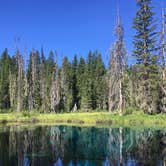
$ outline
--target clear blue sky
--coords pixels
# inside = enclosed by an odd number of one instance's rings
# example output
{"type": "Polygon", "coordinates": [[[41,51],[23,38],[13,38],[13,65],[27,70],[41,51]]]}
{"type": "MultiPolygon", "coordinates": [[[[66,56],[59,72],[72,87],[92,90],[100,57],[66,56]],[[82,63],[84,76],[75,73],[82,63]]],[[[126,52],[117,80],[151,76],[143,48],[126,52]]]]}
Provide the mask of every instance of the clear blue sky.
{"type": "MultiPolygon", "coordinates": [[[[9,49],[9,53],[12,54],[15,52],[15,45],[14,38],[18,37],[22,38],[19,45],[23,54],[26,47],[28,52],[33,48],[40,50],[42,45],[47,57],[49,50],[57,50],[59,56],[66,55],[70,58],[75,54],[86,56],[89,50],[97,50],[102,53],[104,59],[107,61],[106,52],[111,44],[113,43],[113,32],[116,21],[117,0],[0,0],[0,20],[1,24],[0,29],[0,51],[7,47],[9,49]]],[[[132,28],[132,21],[136,11],[136,0],[120,0],[120,6],[122,21],[125,31],[125,40],[129,54],[132,49],[132,37],[134,32],[132,28]]],[[[166,0],[153,0],[158,19],[160,18],[160,14],[161,4],[166,0]]]]}

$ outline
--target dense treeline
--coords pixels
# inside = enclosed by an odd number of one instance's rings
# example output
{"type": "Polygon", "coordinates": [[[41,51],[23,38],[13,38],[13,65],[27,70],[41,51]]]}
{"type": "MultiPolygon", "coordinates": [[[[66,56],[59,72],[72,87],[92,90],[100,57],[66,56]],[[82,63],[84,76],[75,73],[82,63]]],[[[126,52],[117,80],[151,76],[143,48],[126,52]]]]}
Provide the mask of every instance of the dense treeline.
{"type": "Polygon", "coordinates": [[[45,56],[43,49],[40,51],[32,50],[29,56],[28,66],[24,67],[24,58],[17,48],[15,56],[10,56],[7,49],[3,51],[0,61],[0,109],[10,109],[19,111],[26,110],[38,110],[42,112],[47,112],[51,111],[55,112],[83,110],[98,109],[107,109],[110,111],[119,110],[122,115],[122,110],[130,108],[138,108],[147,113],[153,113],[166,112],[166,84],[165,49],[165,15],[163,10],[162,19],[162,24],[157,24],[151,0],[137,0],[138,9],[133,22],[133,27],[135,30],[135,34],[133,40],[134,47],[133,56],[136,60],[136,64],[127,65],[127,52],[124,40],[124,31],[119,14],[117,15],[116,34],[116,40],[110,50],[110,60],[108,69],[105,65],[99,52],[89,52],[86,59],[82,57],[78,58],[76,54],[70,62],[67,57],[63,58],[62,64],[58,66],[56,52],[50,51],[49,56],[45,56]]]}
{"type": "Polygon", "coordinates": [[[105,109],[107,106],[106,81],[105,75],[106,73],[106,69],[99,53],[95,52],[89,52],[88,56],[86,60],[82,57],[78,60],[76,55],[70,63],[68,58],[64,57],[61,67],[58,67],[56,60],[56,53],[51,51],[47,59],[45,57],[43,51],[41,53],[33,50],[30,54],[27,70],[24,66],[23,56],[17,51],[16,55],[10,57],[6,48],[2,54],[0,62],[1,64],[1,74],[0,78],[1,82],[0,91],[0,105],[1,109],[11,109],[20,111],[24,109],[25,110],[33,110],[33,109],[45,111],[70,111],[73,109],[85,109],[83,110],[92,109],[98,109],[96,108],[105,109]]]}

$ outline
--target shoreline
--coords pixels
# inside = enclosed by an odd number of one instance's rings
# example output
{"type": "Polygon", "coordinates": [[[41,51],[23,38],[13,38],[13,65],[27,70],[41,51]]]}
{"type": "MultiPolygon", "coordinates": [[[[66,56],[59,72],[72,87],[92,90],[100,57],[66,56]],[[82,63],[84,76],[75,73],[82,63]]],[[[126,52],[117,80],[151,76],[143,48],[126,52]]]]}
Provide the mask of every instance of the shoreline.
{"type": "Polygon", "coordinates": [[[22,112],[20,113],[16,112],[13,112],[9,113],[0,113],[0,125],[7,125],[14,124],[18,125],[31,124],[60,124],[86,126],[139,126],[152,126],[157,127],[162,126],[162,127],[166,126],[166,114],[150,115],[145,114],[141,112],[135,112],[129,115],[126,115],[120,116],[117,114],[115,114],[107,112],[86,112],[66,113],[58,113],[60,114],[52,113],[47,113],[27,112],[22,112]]]}

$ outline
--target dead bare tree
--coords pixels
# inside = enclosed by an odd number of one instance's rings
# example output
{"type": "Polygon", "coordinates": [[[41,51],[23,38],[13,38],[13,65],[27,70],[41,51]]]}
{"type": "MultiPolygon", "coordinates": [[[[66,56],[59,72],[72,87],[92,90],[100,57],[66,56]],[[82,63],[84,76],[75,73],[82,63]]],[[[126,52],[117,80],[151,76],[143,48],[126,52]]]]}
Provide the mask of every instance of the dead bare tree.
{"type": "Polygon", "coordinates": [[[60,91],[59,84],[60,86],[58,71],[58,66],[56,61],[53,71],[52,76],[52,80],[50,94],[51,110],[51,111],[56,112],[58,111],[58,109],[60,101],[60,91]]]}
{"type": "Polygon", "coordinates": [[[18,49],[16,54],[17,58],[18,71],[17,82],[17,111],[21,112],[20,111],[22,110],[23,106],[23,92],[24,84],[23,86],[24,76],[24,61],[23,57],[19,52],[19,51],[18,49]]]}
{"type": "Polygon", "coordinates": [[[166,33],[165,24],[165,13],[163,9],[162,11],[162,16],[161,37],[160,41],[161,41],[160,57],[161,61],[161,81],[160,85],[161,95],[161,99],[160,108],[161,112],[166,112],[166,75],[165,77],[166,72],[165,57],[166,44],[165,37],[166,33]]]}
{"type": "Polygon", "coordinates": [[[118,13],[117,18],[117,22],[115,30],[116,30],[116,38],[117,38],[113,46],[110,50],[111,57],[110,60],[110,65],[109,76],[110,74],[109,81],[109,99],[108,103],[109,105],[109,110],[110,112],[117,109],[118,111],[119,109],[119,113],[122,114],[123,105],[123,101],[122,86],[124,72],[126,65],[126,51],[124,43],[124,31],[121,22],[119,12],[118,13]]]}
{"type": "Polygon", "coordinates": [[[161,54],[162,68],[162,79],[165,80],[165,48],[166,44],[165,37],[166,30],[165,29],[165,17],[164,10],[162,10],[162,23],[161,38],[161,51],[160,56],[161,54]]]}
{"type": "Polygon", "coordinates": [[[46,109],[46,87],[45,83],[46,85],[45,74],[45,62],[43,49],[42,47],[41,54],[41,73],[40,77],[41,75],[40,81],[41,79],[41,92],[42,106],[42,111],[44,111],[45,113],[46,109]]]}

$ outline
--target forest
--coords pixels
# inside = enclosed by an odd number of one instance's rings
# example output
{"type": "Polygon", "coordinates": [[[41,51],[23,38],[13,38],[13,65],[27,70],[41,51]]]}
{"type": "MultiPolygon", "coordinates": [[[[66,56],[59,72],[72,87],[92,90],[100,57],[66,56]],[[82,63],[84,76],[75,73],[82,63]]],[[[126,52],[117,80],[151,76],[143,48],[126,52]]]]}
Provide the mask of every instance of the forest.
{"type": "Polygon", "coordinates": [[[15,55],[9,55],[7,47],[2,53],[0,60],[0,109],[4,111],[4,112],[9,110],[21,112],[22,111],[37,111],[41,113],[54,112],[70,112],[79,110],[83,111],[94,110],[107,110],[110,112],[116,111],[122,114],[124,110],[131,108],[134,110],[141,110],[149,114],[166,113],[166,66],[165,62],[166,40],[165,42],[166,31],[165,27],[166,23],[166,10],[160,11],[162,15],[160,20],[157,20],[154,11],[153,3],[149,0],[137,0],[137,10],[135,16],[133,19],[133,28],[135,32],[133,39],[134,48],[131,56],[135,59],[135,63],[131,64],[127,59],[128,50],[125,45],[125,40],[124,36],[125,30],[119,13],[117,13],[115,32],[115,40],[109,52],[109,61],[107,66],[102,58],[101,54],[97,51],[90,51],[86,57],[79,57],[75,54],[70,62],[67,56],[65,56],[60,64],[58,62],[58,54],[54,51],[50,51],[49,55],[45,55],[42,47],[40,51],[33,49],[29,54],[28,63],[25,67],[25,57],[17,47],[15,55]]]}

